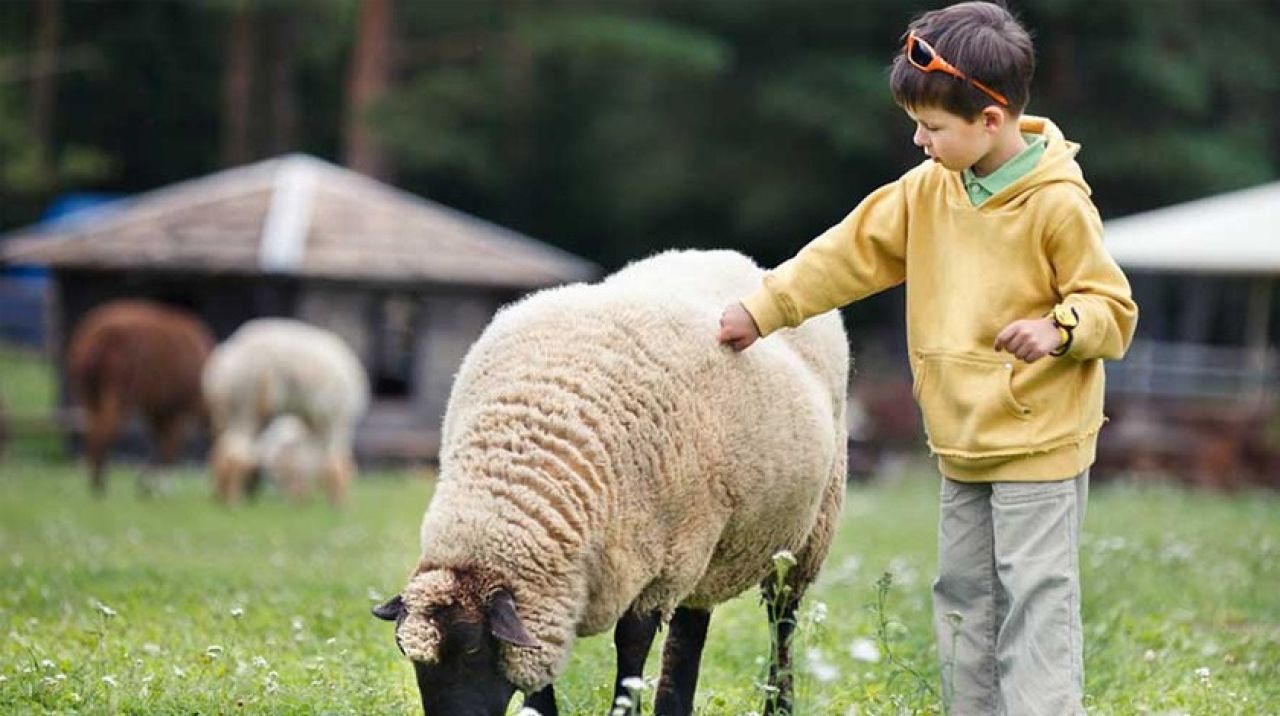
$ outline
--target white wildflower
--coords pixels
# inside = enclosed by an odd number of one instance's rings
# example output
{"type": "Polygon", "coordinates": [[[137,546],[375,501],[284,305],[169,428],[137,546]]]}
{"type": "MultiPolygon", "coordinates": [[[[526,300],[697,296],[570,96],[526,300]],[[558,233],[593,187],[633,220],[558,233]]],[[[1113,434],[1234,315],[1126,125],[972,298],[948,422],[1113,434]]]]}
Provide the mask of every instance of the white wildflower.
{"type": "Polygon", "coordinates": [[[274,671],[270,671],[266,676],[264,682],[264,689],[268,694],[276,693],[280,687],[278,680],[278,673],[274,671]]]}
{"type": "Polygon", "coordinates": [[[260,668],[267,668],[269,665],[266,659],[260,655],[256,655],[252,658],[251,662],[255,667],[260,668]]]}
{"type": "Polygon", "coordinates": [[[850,643],[849,652],[852,658],[856,660],[873,663],[878,663],[881,658],[880,651],[876,643],[872,640],[864,638],[859,638],[854,640],[850,643]]]}
{"type": "Polygon", "coordinates": [[[643,678],[636,676],[631,676],[624,678],[621,682],[622,686],[633,693],[648,688],[648,685],[643,678]]]}
{"type": "Polygon", "coordinates": [[[811,619],[814,624],[821,624],[826,620],[828,613],[827,605],[824,602],[818,601],[813,604],[811,611],[811,619]]]}
{"type": "Polygon", "coordinates": [[[789,569],[797,564],[797,560],[792,552],[788,550],[781,550],[773,555],[771,559],[776,568],[785,574],[789,569]]]}
{"type": "Polygon", "coordinates": [[[1209,679],[1211,675],[1211,670],[1207,667],[1200,667],[1195,670],[1195,675],[1199,678],[1203,680],[1209,679]]]}
{"type": "Polygon", "coordinates": [[[0,684],[2,684],[8,681],[8,677],[2,674],[0,674],[0,684]]]}
{"type": "Polygon", "coordinates": [[[186,671],[180,667],[175,665],[173,668],[173,672],[176,678],[182,679],[186,677],[186,671]]]}
{"type": "Polygon", "coordinates": [[[106,675],[101,678],[102,683],[109,687],[114,688],[118,686],[118,682],[113,675],[106,675]]]}
{"type": "Polygon", "coordinates": [[[300,616],[296,616],[291,619],[291,626],[294,631],[302,631],[305,625],[303,620],[300,616]]]}
{"type": "Polygon", "coordinates": [[[1154,662],[1157,658],[1157,654],[1153,649],[1149,649],[1145,651],[1143,657],[1144,661],[1149,662],[1154,662]]]}
{"type": "Polygon", "coordinates": [[[150,656],[156,656],[162,654],[162,649],[159,645],[150,642],[146,642],[141,647],[144,653],[150,656]]]}
{"type": "Polygon", "coordinates": [[[56,664],[52,660],[45,658],[39,662],[40,666],[45,669],[52,669],[56,668],[56,664]]]}
{"type": "Polygon", "coordinates": [[[829,682],[835,680],[839,675],[839,670],[827,660],[824,653],[819,648],[809,648],[806,653],[807,667],[809,672],[820,682],[829,682]]]}
{"type": "Polygon", "coordinates": [[[117,614],[116,610],[96,599],[90,599],[90,606],[100,612],[104,617],[109,619],[115,617],[117,614]]]}
{"type": "Polygon", "coordinates": [[[224,648],[219,645],[211,645],[206,648],[205,656],[210,659],[217,659],[222,655],[224,648]]]}
{"type": "Polygon", "coordinates": [[[230,609],[230,616],[236,619],[241,619],[244,615],[244,609],[240,606],[235,606],[230,609]]]}

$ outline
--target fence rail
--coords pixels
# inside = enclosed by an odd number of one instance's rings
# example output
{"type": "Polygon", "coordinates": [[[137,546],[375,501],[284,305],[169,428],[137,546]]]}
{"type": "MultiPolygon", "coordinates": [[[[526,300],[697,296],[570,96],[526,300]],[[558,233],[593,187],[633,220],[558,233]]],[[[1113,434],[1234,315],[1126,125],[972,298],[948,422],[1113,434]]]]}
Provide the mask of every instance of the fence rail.
{"type": "Polygon", "coordinates": [[[1107,365],[1108,392],[1137,397],[1202,398],[1236,399],[1274,396],[1280,393],[1280,354],[1272,347],[1259,351],[1242,348],[1150,341],[1135,341],[1124,360],[1107,365]]]}

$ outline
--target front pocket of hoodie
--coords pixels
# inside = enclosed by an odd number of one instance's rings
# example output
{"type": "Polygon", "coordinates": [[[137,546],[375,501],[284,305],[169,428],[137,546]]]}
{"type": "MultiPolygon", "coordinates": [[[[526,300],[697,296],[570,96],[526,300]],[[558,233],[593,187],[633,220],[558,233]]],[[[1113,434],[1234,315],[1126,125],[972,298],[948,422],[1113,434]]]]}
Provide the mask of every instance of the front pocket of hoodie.
{"type": "Polygon", "coordinates": [[[1020,452],[1031,443],[1033,409],[1015,396],[1012,386],[1014,366],[1012,360],[966,354],[921,352],[918,356],[916,389],[931,447],[935,453],[971,457],[995,456],[1020,452]]]}

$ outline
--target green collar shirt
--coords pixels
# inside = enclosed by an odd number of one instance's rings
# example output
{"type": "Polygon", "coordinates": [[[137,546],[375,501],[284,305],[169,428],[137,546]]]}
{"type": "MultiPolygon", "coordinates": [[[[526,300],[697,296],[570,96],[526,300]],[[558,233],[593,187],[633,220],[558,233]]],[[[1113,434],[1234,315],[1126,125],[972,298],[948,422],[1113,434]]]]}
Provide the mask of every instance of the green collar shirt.
{"type": "Polygon", "coordinates": [[[1027,147],[987,176],[981,177],[976,176],[970,167],[961,172],[965,190],[972,205],[977,206],[1029,172],[1039,161],[1045,150],[1045,139],[1043,135],[1023,134],[1027,147]]]}

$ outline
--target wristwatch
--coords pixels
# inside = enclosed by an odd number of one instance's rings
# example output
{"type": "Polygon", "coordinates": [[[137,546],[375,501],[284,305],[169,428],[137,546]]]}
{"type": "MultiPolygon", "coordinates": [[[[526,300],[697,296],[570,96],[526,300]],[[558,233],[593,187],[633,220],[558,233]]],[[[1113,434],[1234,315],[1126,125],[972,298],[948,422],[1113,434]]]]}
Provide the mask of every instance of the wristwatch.
{"type": "Polygon", "coordinates": [[[1049,315],[1059,332],[1060,340],[1059,346],[1048,355],[1058,357],[1066,354],[1070,348],[1074,336],[1073,331],[1079,324],[1079,316],[1075,309],[1064,304],[1057,304],[1049,315]]]}

